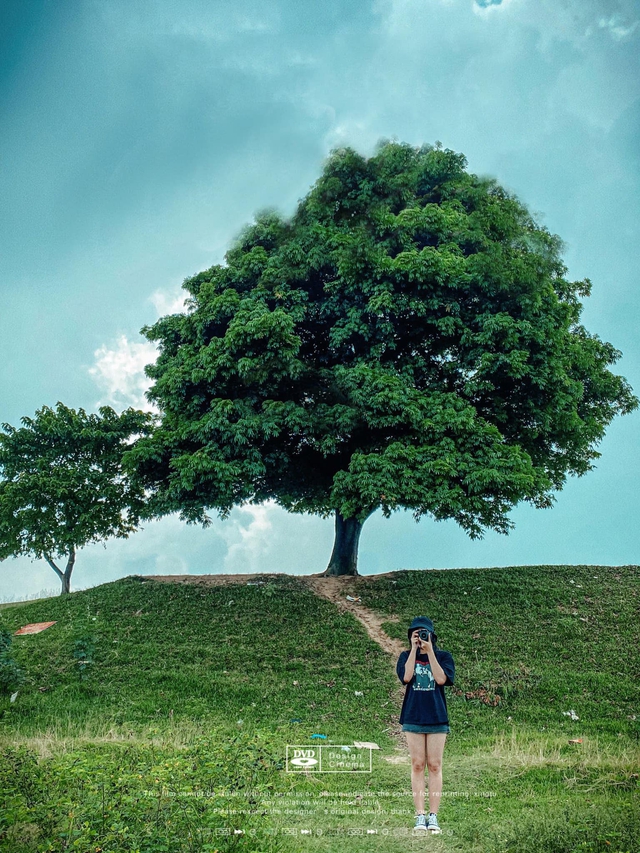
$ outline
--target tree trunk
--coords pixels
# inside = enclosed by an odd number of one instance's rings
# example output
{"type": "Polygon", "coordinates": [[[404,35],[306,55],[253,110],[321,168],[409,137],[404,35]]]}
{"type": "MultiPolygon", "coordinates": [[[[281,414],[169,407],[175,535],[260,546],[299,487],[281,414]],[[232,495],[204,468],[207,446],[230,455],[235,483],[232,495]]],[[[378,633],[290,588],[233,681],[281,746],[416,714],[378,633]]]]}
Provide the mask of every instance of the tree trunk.
{"type": "Polygon", "coordinates": [[[61,594],[66,594],[70,592],[70,580],[75,561],[75,549],[71,547],[67,563],[64,573],[60,570],[53,560],[49,556],[45,554],[45,558],[49,564],[54,570],[60,579],[62,584],[61,594]]]}
{"type": "Polygon", "coordinates": [[[353,517],[346,519],[336,510],[335,523],[335,537],[333,551],[327,568],[320,576],[336,576],[345,575],[358,576],[357,564],[359,537],[364,523],[353,517]]]}

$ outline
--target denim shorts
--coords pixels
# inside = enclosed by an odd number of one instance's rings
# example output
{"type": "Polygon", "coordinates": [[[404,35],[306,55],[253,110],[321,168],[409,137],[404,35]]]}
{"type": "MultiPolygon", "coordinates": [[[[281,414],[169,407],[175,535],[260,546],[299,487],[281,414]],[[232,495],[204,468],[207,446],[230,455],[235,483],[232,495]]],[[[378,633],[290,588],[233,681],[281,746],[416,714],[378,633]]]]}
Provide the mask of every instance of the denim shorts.
{"type": "Polygon", "coordinates": [[[428,734],[429,733],[446,733],[450,732],[450,728],[448,724],[410,724],[406,723],[402,725],[402,731],[428,734]]]}

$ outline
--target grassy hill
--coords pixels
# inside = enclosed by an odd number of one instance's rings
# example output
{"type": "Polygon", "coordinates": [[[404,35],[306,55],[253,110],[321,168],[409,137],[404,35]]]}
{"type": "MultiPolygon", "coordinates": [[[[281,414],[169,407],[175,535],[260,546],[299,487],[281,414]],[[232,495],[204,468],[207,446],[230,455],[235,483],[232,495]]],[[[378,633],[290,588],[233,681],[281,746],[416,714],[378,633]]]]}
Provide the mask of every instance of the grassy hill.
{"type": "Polygon", "coordinates": [[[439,811],[443,835],[414,840],[409,758],[397,725],[403,690],[395,674],[395,661],[368,637],[362,625],[289,575],[265,576],[262,583],[215,586],[159,582],[135,576],[66,596],[13,605],[0,610],[0,629],[12,632],[28,622],[57,621],[41,634],[13,637],[11,651],[27,677],[14,703],[0,699],[0,849],[12,853],[74,850],[93,853],[201,851],[403,851],[429,845],[434,851],[504,852],[640,851],[639,760],[640,754],[639,567],[547,566],[452,571],[402,571],[352,582],[363,605],[385,615],[384,631],[404,641],[409,620],[422,613],[433,617],[441,646],[454,654],[457,676],[447,695],[451,724],[443,761],[444,793],[439,811]],[[371,773],[286,773],[285,745],[348,745],[356,741],[376,741],[371,773]]]}

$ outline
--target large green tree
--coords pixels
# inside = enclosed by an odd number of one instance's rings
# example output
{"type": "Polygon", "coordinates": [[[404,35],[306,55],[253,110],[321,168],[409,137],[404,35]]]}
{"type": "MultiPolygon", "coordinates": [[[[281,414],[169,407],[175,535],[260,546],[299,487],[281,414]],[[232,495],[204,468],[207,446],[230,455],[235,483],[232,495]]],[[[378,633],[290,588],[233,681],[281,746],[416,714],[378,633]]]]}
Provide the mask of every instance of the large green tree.
{"type": "Polygon", "coordinates": [[[581,298],[589,294],[590,280],[567,281],[561,239],[536,222],[523,203],[493,180],[468,173],[464,156],[447,149],[382,141],[369,159],[349,148],[332,151],[321,176],[289,220],[270,210],[260,213],[225,256],[226,261],[185,280],[189,297],[186,312],[163,317],[141,331],[159,346],[159,358],[145,370],[154,383],[147,395],[163,413],[160,427],[126,454],[127,461],[147,483],[156,515],[178,510],[186,522],[210,524],[206,509],[215,508],[224,519],[235,504],[273,500],[289,511],[335,517],[336,539],[326,574],[357,574],[357,549],[362,523],[379,507],[387,518],[398,507],[439,519],[454,519],[474,538],[487,529],[509,531],[508,511],[520,501],[547,508],[569,474],[584,475],[599,455],[595,448],[615,414],[631,411],[638,403],[626,381],[608,370],[621,353],[580,325],[581,298]]]}
{"type": "Polygon", "coordinates": [[[34,418],[23,417],[20,429],[3,422],[0,434],[0,560],[25,555],[45,559],[62,582],[61,593],[68,593],[77,549],[91,542],[99,542],[111,537],[125,538],[137,528],[147,498],[143,484],[123,468],[122,456],[135,440],[150,434],[153,428],[153,415],[130,408],[119,415],[109,407],[101,407],[98,414],[86,414],[82,408],[76,411],[58,402],[55,410],[45,406],[37,410],[34,418]],[[61,556],[67,560],[62,570],[55,561],[61,556]]]}

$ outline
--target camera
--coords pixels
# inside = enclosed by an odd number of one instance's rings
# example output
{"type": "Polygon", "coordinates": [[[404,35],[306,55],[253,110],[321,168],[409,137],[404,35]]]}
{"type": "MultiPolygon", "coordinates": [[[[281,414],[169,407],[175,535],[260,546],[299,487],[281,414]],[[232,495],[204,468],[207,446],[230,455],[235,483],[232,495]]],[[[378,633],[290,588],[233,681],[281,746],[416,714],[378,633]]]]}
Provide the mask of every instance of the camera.
{"type": "Polygon", "coordinates": [[[427,642],[429,641],[430,636],[430,632],[425,629],[421,629],[418,634],[420,640],[427,642]]]}

